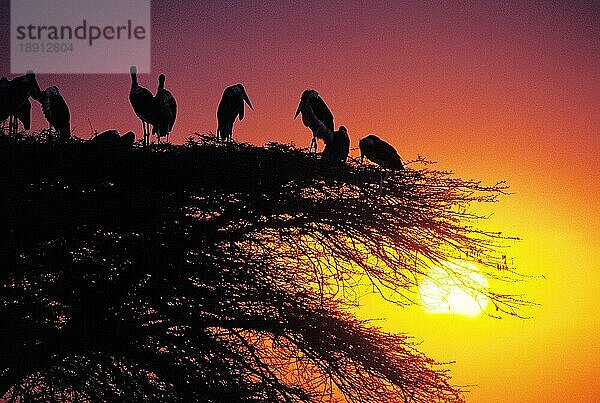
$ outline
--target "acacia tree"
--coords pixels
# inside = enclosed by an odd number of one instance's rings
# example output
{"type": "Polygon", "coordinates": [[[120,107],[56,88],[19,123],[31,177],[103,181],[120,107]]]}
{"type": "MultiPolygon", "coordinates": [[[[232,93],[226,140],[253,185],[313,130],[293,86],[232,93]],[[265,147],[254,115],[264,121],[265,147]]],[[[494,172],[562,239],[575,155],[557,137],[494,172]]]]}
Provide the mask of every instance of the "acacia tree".
{"type": "MultiPolygon", "coordinates": [[[[1,228],[0,315],[0,395],[9,400],[28,401],[138,401],[350,401],[361,402],[462,401],[462,390],[451,384],[447,369],[419,352],[408,336],[385,333],[352,316],[347,310],[365,281],[385,298],[400,305],[413,302],[414,287],[428,274],[427,266],[455,257],[475,261],[500,278],[512,274],[498,250],[499,234],[481,231],[472,225],[479,217],[468,212],[471,202],[493,202],[505,189],[502,183],[488,187],[424,167],[390,175],[379,190],[380,170],[355,164],[329,165],[299,149],[275,144],[260,148],[247,145],[189,141],[185,146],[127,150],[101,149],[79,142],[57,145],[27,139],[0,146],[1,220],[8,224],[1,228]]],[[[522,300],[480,288],[499,310],[514,315],[522,300]]]]}

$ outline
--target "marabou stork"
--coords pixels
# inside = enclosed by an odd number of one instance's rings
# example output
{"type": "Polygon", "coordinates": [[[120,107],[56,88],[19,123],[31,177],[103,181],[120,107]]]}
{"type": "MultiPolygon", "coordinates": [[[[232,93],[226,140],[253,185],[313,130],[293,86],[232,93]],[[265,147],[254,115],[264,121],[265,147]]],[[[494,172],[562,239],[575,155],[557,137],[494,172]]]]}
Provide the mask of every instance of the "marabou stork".
{"type": "Polygon", "coordinates": [[[41,93],[34,73],[30,70],[25,75],[17,77],[10,81],[4,77],[0,78],[0,122],[9,119],[9,134],[14,135],[18,129],[18,120],[22,122],[26,131],[30,126],[30,113],[31,105],[29,101],[29,96],[38,97],[41,93]]]}
{"type": "Polygon", "coordinates": [[[360,140],[359,145],[361,156],[361,165],[365,157],[379,166],[381,170],[380,183],[380,192],[381,194],[384,179],[387,175],[384,176],[383,169],[396,170],[403,170],[404,168],[400,157],[394,147],[373,134],[371,134],[360,140]]]}
{"type": "Polygon", "coordinates": [[[137,70],[136,66],[131,66],[130,69],[131,81],[132,79],[131,87],[129,95],[129,99],[135,113],[142,123],[143,127],[143,145],[145,146],[149,145],[150,139],[150,125],[153,121],[154,103],[154,98],[151,92],[146,88],[139,85],[137,79],[137,70]]]}
{"type": "Polygon", "coordinates": [[[338,131],[333,132],[329,142],[326,144],[322,154],[322,158],[331,162],[338,163],[345,163],[347,159],[349,153],[350,147],[350,139],[347,130],[344,126],[340,126],[338,131]]]}
{"type": "Polygon", "coordinates": [[[158,141],[159,143],[161,137],[166,136],[168,143],[169,139],[169,135],[174,125],[176,117],[177,107],[175,99],[173,95],[169,91],[164,88],[165,76],[164,74],[160,74],[158,79],[159,81],[159,85],[153,100],[153,129],[152,133],[157,135],[158,141]]]}
{"type": "Polygon", "coordinates": [[[232,141],[232,133],[234,121],[238,116],[240,121],[242,121],[244,117],[244,101],[253,111],[253,107],[243,85],[238,83],[238,84],[227,87],[224,91],[222,97],[218,106],[217,115],[218,124],[217,133],[221,140],[226,141],[232,141]]]}
{"type": "Polygon", "coordinates": [[[317,149],[317,138],[320,138],[324,140],[323,136],[327,136],[329,134],[322,132],[320,128],[315,129],[308,124],[304,116],[308,105],[312,108],[315,116],[330,132],[334,132],[333,115],[317,91],[313,90],[306,90],[301,94],[301,99],[295,114],[294,119],[297,119],[298,114],[302,113],[302,119],[305,126],[310,128],[313,133],[311,145],[309,150],[312,151],[314,146],[315,153],[317,149]]]}
{"type": "Polygon", "coordinates": [[[32,97],[41,103],[43,113],[50,126],[56,130],[58,140],[65,140],[70,138],[70,116],[69,109],[64,99],[56,86],[51,86],[42,91],[38,97],[32,95],[32,97]]]}

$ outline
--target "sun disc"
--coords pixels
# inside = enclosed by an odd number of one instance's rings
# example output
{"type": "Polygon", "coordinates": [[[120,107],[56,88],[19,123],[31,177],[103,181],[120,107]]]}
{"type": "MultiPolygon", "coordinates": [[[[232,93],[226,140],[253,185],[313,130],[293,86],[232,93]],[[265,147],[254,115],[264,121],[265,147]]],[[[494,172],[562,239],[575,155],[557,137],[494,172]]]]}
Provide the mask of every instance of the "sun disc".
{"type": "Polygon", "coordinates": [[[487,280],[475,265],[465,262],[453,261],[444,263],[438,266],[432,266],[427,277],[419,286],[419,293],[422,304],[426,312],[436,314],[457,314],[472,317],[481,314],[489,302],[489,298],[476,290],[485,290],[489,285],[487,280]]]}

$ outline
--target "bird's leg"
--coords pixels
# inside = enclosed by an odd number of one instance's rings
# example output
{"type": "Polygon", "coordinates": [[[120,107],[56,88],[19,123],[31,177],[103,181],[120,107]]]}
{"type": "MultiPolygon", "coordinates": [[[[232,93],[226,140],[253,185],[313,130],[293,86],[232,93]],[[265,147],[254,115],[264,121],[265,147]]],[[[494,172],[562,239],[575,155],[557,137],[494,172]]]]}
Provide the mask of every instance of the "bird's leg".
{"type": "Polygon", "coordinates": [[[14,138],[15,137],[18,129],[18,122],[16,116],[12,115],[11,115],[11,134],[14,138]]]}
{"type": "Polygon", "coordinates": [[[383,189],[384,173],[383,169],[380,169],[380,173],[379,190],[379,196],[381,196],[383,191],[383,189]]]}
{"type": "Polygon", "coordinates": [[[314,146],[314,150],[315,154],[317,150],[317,145],[316,136],[313,136],[309,150],[309,152],[313,152],[313,148],[314,146]]]}

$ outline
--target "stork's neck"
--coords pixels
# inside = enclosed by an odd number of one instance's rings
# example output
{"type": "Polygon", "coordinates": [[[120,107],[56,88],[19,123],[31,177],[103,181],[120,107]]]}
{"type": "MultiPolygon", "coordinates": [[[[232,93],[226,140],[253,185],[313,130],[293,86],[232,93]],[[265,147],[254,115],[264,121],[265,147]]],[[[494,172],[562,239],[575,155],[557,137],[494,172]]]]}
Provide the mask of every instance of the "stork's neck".
{"type": "Polygon", "coordinates": [[[137,74],[135,73],[131,73],[132,85],[132,87],[134,87],[138,86],[137,78],[137,74]]]}

